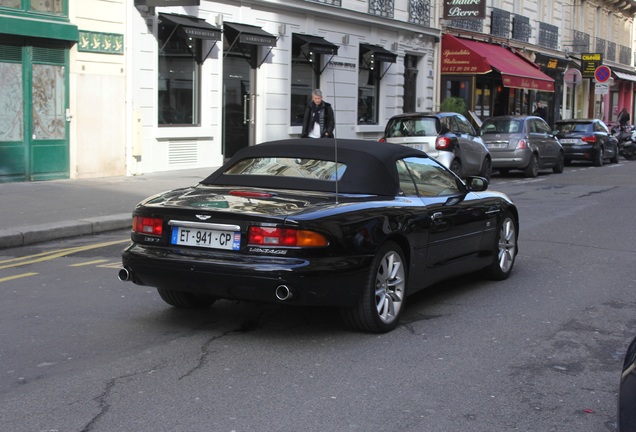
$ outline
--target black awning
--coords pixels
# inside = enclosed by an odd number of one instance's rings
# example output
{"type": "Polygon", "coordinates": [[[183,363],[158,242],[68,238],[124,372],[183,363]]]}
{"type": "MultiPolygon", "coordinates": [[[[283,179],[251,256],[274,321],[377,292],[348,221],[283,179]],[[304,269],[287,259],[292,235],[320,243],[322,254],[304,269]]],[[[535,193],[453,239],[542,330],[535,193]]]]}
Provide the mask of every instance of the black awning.
{"type": "Polygon", "coordinates": [[[307,47],[305,48],[310,52],[318,53],[320,54],[337,55],[340,47],[326,40],[322,37],[310,35],[293,33],[292,36],[292,43],[294,50],[307,47]]]}
{"type": "Polygon", "coordinates": [[[163,24],[168,23],[181,29],[188,37],[196,39],[214,40],[215,41],[219,40],[221,35],[221,30],[202,19],[196,17],[185,15],[159,13],[159,18],[163,24]]]}
{"type": "Polygon", "coordinates": [[[570,60],[568,58],[540,53],[536,53],[534,62],[540,66],[543,71],[555,71],[564,72],[567,68],[569,64],[570,60]]]}
{"type": "Polygon", "coordinates": [[[361,44],[360,46],[363,51],[363,54],[367,54],[372,56],[375,61],[378,61],[392,63],[396,63],[397,55],[387,50],[380,46],[367,44],[361,44]]]}
{"type": "Polygon", "coordinates": [[[224,32],[230,41],[230,45],[234,44],[238,37],[238,43],[272,47],[276,46],[277,37],[265,31],[261,27],[249,25],[226,22],[224,24],[224,32]]]}

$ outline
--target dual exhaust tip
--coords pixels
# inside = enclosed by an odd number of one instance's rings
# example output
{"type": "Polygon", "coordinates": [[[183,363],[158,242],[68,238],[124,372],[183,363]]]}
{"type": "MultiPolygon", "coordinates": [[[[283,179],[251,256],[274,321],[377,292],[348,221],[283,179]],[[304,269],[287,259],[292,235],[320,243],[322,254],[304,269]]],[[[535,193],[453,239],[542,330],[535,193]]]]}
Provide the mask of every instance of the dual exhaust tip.
{"type": "MultiPolygon", "coordinates": [[[[275,290],[275,294],[276,298],[280,301],[284,301],[291,300],[294,296],[294,291],[286,285],[279,285],[275,290]]],[[[119,270],[118,275],[118,280],[126,282],[132,280],[132,270],[126,267],[119,270]]]]}

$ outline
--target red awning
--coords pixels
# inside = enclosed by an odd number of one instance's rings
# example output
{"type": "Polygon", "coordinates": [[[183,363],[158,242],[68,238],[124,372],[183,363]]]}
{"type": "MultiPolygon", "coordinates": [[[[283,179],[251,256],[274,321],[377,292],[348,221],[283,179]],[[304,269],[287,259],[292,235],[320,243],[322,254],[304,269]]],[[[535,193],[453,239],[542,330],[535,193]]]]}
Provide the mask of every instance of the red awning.
{"type": "Polygon", "coordinates": [[[527,89],[548,92],[554,92],[554,80],[539,70],[538,66],[522,56],[506,48],[496,45],[470,40],[457,38],[449,34],[444,34],[442,41],[442,57],[441,74],[483,74],[495,70],[501,73],[504,87],[527,89]]]}

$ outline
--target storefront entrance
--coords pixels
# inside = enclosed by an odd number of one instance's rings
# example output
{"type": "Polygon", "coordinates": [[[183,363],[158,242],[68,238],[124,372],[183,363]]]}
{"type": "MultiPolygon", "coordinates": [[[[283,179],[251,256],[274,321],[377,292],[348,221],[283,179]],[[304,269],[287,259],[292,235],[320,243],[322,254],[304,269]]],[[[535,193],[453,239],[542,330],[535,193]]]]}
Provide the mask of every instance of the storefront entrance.
{"type": "Polygon", "coordinates": [[[18,45],[0,45],[0,93],[0,182],[69,178],[69,140],[67,116],[68,100],[68,49],[60,48],[18,45]]]}

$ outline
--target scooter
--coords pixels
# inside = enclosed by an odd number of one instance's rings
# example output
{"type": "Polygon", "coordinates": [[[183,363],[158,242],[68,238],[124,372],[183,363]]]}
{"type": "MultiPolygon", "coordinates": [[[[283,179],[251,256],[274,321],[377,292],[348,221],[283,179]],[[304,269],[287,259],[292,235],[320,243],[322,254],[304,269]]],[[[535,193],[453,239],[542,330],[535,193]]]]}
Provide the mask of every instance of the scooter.
{"type": "Polygon", "coordinates": [[[636,127],[633,125],[624,129],[617,124],[612,127],[611,131],[614,136],[618,141],[619,154],[628,160],[636,160],[636,127]]]}

